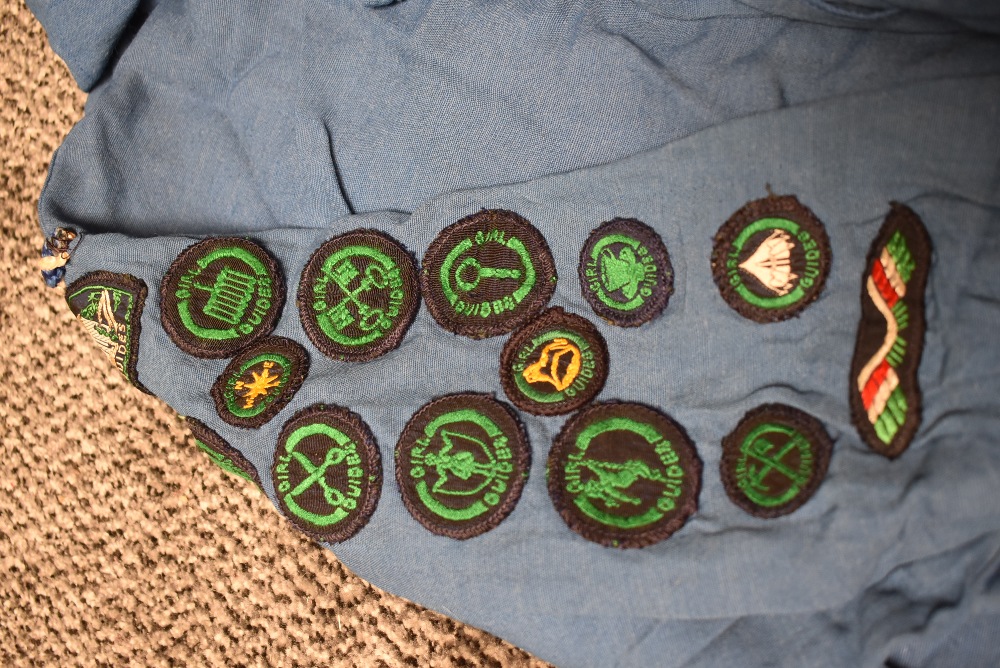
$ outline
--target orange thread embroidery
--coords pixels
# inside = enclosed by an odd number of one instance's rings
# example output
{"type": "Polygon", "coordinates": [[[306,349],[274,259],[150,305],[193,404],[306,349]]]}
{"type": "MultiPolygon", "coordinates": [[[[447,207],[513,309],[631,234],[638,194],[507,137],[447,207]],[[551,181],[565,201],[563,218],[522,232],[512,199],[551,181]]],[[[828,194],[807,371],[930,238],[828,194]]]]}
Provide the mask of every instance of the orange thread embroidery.
{"type": "Polygon", "coordinates": [[[271,374],[270,370],[274,367],[274,362],[270,361],[264,363],[262,373],[251,372],[254,380],[250,382],[238,381],[233,388],[237,391],[246,390],[246,392],[240,395],[246,402],[243,408],[248,409],[252,409],[257,398],[267,396],[269,390],[280,387],[280,376],[271,374]]]}
{"type": "Polygon", "coordinates": [[[547,382],[553,385],[557,391],[562,391],[571,385],[580,373],[582,358],[579,348],[564,338],[555,338],[543,348],[539,360],[523,370],[523,377],[530,383],[547,382]],[[559,366],[561,361],[566,355],[570,356],[569,362],[560,377],[559,366]]]}

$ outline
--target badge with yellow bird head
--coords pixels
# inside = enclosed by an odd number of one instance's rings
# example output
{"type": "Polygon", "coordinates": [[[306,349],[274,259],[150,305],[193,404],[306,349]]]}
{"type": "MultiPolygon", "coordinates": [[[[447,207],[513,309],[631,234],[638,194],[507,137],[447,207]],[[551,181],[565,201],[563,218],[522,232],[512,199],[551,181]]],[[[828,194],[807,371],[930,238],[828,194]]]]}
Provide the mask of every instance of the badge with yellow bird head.
{"type": "Polygon", "coordinates": [[[508,397],[518,408],[539,415],[555,415],[571,412],[591,401],[599,394],[605,383],[608,367],[608,355],[605,341],[594,325],[582,317],[566,312],[560,308],[553,308],[546,311],[513,335],[501,353],[500,370],[501,382],[508,397]]]}

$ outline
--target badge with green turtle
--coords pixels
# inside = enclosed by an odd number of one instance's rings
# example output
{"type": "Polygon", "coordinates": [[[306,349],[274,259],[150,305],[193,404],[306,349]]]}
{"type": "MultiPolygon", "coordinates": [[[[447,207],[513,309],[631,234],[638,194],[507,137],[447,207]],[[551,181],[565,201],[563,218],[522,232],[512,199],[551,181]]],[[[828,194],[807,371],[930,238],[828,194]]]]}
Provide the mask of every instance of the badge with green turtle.
{"type": "Polygon", "coordinates": [[[673,270],[666,247],[657,232],[639,220],[616,218],[602,224],[590,234],[582,250],[578,270],[583,295],[596,314],[611,324],[626,327],[638,327],[657,317],[666,307],[673,290],[673,270]]]}
{"type": "Polygon", "coordinates": [[[302,531],[322,542],[341,542],[350,538],[363,528],[374,513],[381,493],[382,467],[378,448],[370,429],[359,416],[346,408],[317,404],[297,412],[284,426],[280,434],[272,470],[273,483],[280,507],[288,519],[302,531]]]}
{"type": "Polygon", "coordinates": [[[396,447],[396,476],[405,506],[413,517],[432,533],[462,540],[482,534],[496,527],[515,507],[527,478],[530,466],[530,453],[526,433],[512,409],[488,395],[465,393],[438,398],[421,408],[407,424],[396,447]]]}
{"type": "Polygon", "coordinates": [[[731,307],[746,318],[762,323],[782,321],[797,315],[820,296],[829,272],[831,261],[831,248],[825,228],[818,218],[795,197],[771,195],[765,198],[749,202],[732,215],[716,234],[711,261],[713,276],[722,296],[731,307]]]}
{"type": "Polygon", "coordinates": [[[832,453],[832,441],[819,421],[801,410],[782,404],[767,404],[749,411],[740,422],[734,431],[723,439],[720,466],[722,480],[727,493],[733,502],[748,513],[757,517],[772,518],[788,514],[802,506],[813,495],[825,476],[832,453]]]}
{"type": "Polygon", "coordinates": [[[697,509],[701,482],[702,463],[692,443],[681,426],[656,409],[638,403],[608,402],[590,406],[571,417],[554,441],[547,468],[549,494],[557,511],[571,529],[585,538],[605,546],[623,548],[645,547],[666,539],[682,527],[697,509]]]}
{"type": "Polygon", "coordinates": [[[301,322],[311,341],[324,354],[333,359],[353,362],[370,360],[385,354],[399,345],[415,317],[420,300],[416,261],[400,243],[383,233],[375,230],[364,229],[345,233],[326,242],[313,254],[302,273],[297,298],[301,322]]]}
{"type": "Polygon", "coordinates": [[[273,331],[284,304],[285,294],[284,280],[276,261],[259,245],[246,239],[234,237],[217,237],[203,240],[185,249],[171,265],[161,284],[161,323],[178,348],[191,355],[204,358],[222,358],[229,357],[255,340],[273,331]]]}

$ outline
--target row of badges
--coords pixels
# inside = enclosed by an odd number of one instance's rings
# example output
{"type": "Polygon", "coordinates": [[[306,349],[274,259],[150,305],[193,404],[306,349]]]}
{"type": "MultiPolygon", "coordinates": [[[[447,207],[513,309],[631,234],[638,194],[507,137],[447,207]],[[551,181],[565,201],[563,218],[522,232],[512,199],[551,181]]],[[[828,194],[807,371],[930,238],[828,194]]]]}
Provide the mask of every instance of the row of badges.
{"type": "MultiPolygon", "coordinates": [[[[476,339],[512,333],[539,313],[553,295],[557,279],[554,259],[542,234],[519,214],[502,210],[483,210],[446,227],[429,246],[420,269],[412,255],[393,238],[374,230],[356,230],[331,239],[314,252],[302,272],[296,299],[303,325],[311,341],[325,356],[344,361],[368,361],[398,347],[419,308],[421,291],[432,317],[446,330],[476,339]]],[[[230,357],[273,329],[285,301],[283,276],[276,261],[259,245],[239,238],[211,238],[189,247],[175,260],[162,282],[162,324],[172,339],[185,353],[204,358],[230,357]]],[[[723,225],[716,238],[711,267],[723,298],[742,315],[761,322],[773,322],[795,316],[820,294],[830,269],[830,245],[821,222],[793,196],[772,196],[746,204],[723,225]]],[[[583,247],[578,267],[582,293],[597,315],[612,325],[638,327],[660,315],[673,291],[673,271],[665,244],[652,228],[634,219],[613,219],[594,230],[583,247]]]]}
{"type": "MultiPolygon", "coordinates": [[[[619,402],[595,403],[573,415],[554,440],[547,462],[547,486],[554,508],[572,530],[587,539],[608,547],[633,548],[655,544],[671,536],[697,511],[703,464],[685,430],[667,415],[643,404],[619,402]]],[[[467,393],[440,397],[421,408],[405,427],[395,447],[396,481],[405,506],[414,519],[433,533],[464,541],[495,528],[513,511],[528,479],[532,452],[525,429],[512,408],[488,395],[467,393]]],[[[316,405],[298,412],[284,425],[278,440],[271,475],[281,510],[300,530],[325,543],[350,539],[367,524],[380,499],[383,467],[373,433],[358,415],[342,407],[316,405]]],[[[792,513],[811,497],[826,474],[833,444],[819,421],[790,405],[768,404],[749,412],[724,442],[719,472],[731,501],[755,516],[770,518],[792,513]]],[[[224,469],[260,484],[256,468],[205,424],[188,419],[200,447],[224,469]]]]}

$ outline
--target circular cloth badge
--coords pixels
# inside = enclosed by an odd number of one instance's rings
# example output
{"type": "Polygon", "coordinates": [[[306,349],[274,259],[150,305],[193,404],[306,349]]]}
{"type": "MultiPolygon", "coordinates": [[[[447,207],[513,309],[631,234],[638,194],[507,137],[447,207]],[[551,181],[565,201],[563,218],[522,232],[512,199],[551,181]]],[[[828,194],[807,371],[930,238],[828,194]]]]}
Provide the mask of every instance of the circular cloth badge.
{"type": "Polygon", "coordinates": [[[631,548],[644,547],[664,540],[678,530],[697,509],[701,480],[702,462],[682,427],[661,412],[641,404],[612,402],[593,405],[572,416],[556,438],[548,460],[548,490],[556,509],[571,529],[587,539],[608,547],[631,548]]]}
{"type": "Polygon", "coordinates": [[[820,220],[794,196],[772,196],[749,203],[732,215],[716,234],[711,262],[714,280],[727,303],[744,317],[761,323],[776,322],[795,316],[818,297],[822,290],[830,269],[831,251],[827,234],[820,220]]]}
{"type": "Polygon", "coordinates": [[[170,267],[161,284],[161,321],[166,332],[179,348],[190,355],[203,358],[224,358],[230,356],[258,338],[272,331],[283,307],[285,295],[284,280],[275,260],[259,245],[242,238],[225,237],[206,239],[189,247],[180,254],[170,267]]]}
{"type": "Polygon", "coordinates": [[[420,298],[415,260],[402,245],[387,235],[375,230],[355,230],[329,240],[313,253],[302,274],[297,299],[301,321],[310,339],[321,352],[334,359],[345,361],[368,361],[393,350],[401,343],[417,312],[420,298]]]}
{"type": "Polygon", "coordinates": [[[491,337],[513,331],[545,306],[553,294],[557,280],[554,261],[546,241],[538,230],[518,214],[503,210],[484,210],[460,220],[444,229],[431,244],[423,259],[421,282],[427,306],[435,320],[447,330],[476,339],[491,337]]]}
{"type": "Polygon", "coordinates": [[[211,391],[218,413],[223,420],[237,427],[258,428],[272,419],[284,408],[298,390],[308,373],[309,361],[305,349],[294,341],[281,337],[266,337],[250,346],[233,359],[213,385],[211,391]]]}
{"type": "Polygon", "coordinates": [[[556,307],[548,310],[516,332],[505,345],[500,358],[500,379],[507,397],[520,409],[539,415],[553,415],[571,412],[593,400],[604,386],[608,372],[608,354],[605,341],[594,325],[585,319],[556,307]]]}
{"type": "Polygon", "coordinates": [[[814,493],[825,476],[832,452],[832,441],[819,421],[798,409],[783,404],[766,404],[747,413],[734,431],[722,440],[723,453],[720,463],[721,475],[727,494],[734,503],[751,515],[764,518],[772,518],[788,514],[802,506],[814,493]]]}
{"type": "Polygon", "coordinates": [[[146,283],[134,276],[103,271],[97,271],[82,276],[66,288],[66,299],[69,307],[100,349],[132,384],[144,392],[152,394],[138,380],[136,367],[137,363],[141,328],[140,323],[147,293],[146,283]]]}
{"type": "Polygon", "coordinates": [[[240,452],[234,448],[213,430],[199,420],[187,416],[184,420],[194,436],[197,446],[214,462],[225,471],[249,481],[261,488],[261,484],[256,467],[240,452]]]}
{"type": "Polygon", "coordinates": [[[315,539],[325,542],[340,542],[350,538],[363,528],[375,511],[381,491],[382,472],[381,459],[372,432],[359,416],[345,408],[332,406],[314,405],[297,413],[284,426],[279,437],[272,473],[274,486],[280,507],[292,523],[315,539]]]}
{"type": "Polygon", "coordinates": [[[467,539],[489,531],[510,514],[519,499],[530,469],[530,452],[526,434],[512,409],[489,396],[481,394],[455,394],[434,400],[419,410],[407,424],[396,447],[396,476],[405,506],[416,520],[433,533],[459,539],[467,539]]]}
{"type": "Polygon", "coordinates": [[[582,293],[597,315],[614,325],[625,327],[637,327],[655,318],[664,310],[673,291],[673,271],[667,250],[660,237],[652,228],[637,220],[616,218],[601,225],[590,234],[581,253],[578,270],[582,293]]]}

